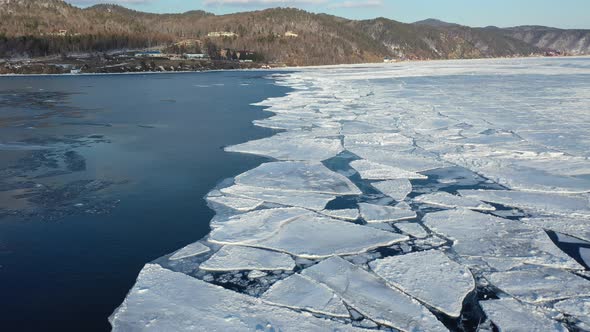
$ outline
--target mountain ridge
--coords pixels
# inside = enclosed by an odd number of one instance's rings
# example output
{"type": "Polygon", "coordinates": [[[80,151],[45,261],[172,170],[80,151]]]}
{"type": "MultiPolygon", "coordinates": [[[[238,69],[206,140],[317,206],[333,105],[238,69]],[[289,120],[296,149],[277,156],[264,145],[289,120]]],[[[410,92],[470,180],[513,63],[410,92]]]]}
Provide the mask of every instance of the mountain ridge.
{"type": "Polygon", "coordinates": [[[382,61],[384,57],[398,59],[452,59],[541,55],[552,50],[567,54],[590,54],[590,30],[569,30],[535,26],[507,28],[475,28],[433,19],[410,23],[404,23],[381,17],[369,20],[353,20],[326,14],[316,14],[293,8],[277,8],[221,15],[217,15],[200,10],[171,14],[146,13],[111,4],[100,4],[85,8],[76,7],[61,0],[0,0],[0,56],[25,55],[34,56],[77,51],[86,52],[100,52],[118,48],[165,47],[186,39],[202,40],[210,51],[219,49],[250,50],[259,54],[268,62],[278,62],[293,65],[315,65],[382,61]],[[230,32],[232,37],[217,38],[209,37],[211,32],[230,32]]]}

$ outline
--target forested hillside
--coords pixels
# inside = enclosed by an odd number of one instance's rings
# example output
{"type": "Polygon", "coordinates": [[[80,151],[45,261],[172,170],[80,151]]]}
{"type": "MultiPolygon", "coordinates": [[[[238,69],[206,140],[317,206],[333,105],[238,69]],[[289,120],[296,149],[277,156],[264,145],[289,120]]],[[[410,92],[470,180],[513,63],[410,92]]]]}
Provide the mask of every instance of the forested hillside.
{"type": "Polygon", "coordinates": [[[0,0],[0,57],[27,56],[33,57],[60,54],[91,52],[103,52],[111,50],[153,48],[174,49],[176,43],[188,40],[197,41],[200,49],[192,51],[214,52],[225,49],[236,51],[245,50],[258,54],[260,59],[292,65],[310,65],[383,61],[384,56],[399,59],[442,59],[517,56],[543,53],[549,49],[561,47],[566,51],[573,46],[588,51],[588,47],[579,47],[569,33],[566,41],[560,41],[559,35],[549,43],[546,39],[521,30],[474,28],[432,20],[407,24],[383,18],[361,21],[356,21],[323,14],[314,14],[295,9],[280,8],[226,15],[215,15],[202,11],[193,11],[180,14],[157,14],[138,12],[114,5],[98,5],[83,9],[68,4],[60,0],[0,0]],[[213,32],[226,33],[225,37],[208,36],[213,32]]]}

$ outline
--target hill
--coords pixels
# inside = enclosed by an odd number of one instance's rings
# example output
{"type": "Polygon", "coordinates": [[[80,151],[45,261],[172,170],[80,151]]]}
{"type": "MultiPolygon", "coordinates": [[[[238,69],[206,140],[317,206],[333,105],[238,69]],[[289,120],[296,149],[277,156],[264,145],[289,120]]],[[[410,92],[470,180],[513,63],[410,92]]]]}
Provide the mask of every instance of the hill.
{"type": "Polygon", "coordinates": [[[526,43],[542,49],[562,50],[575,55],[590,54],[590,30],[566,30],[540,26],[521,26],[518,27],[503,29],[504,34],[511,37],[522,41],[526,43]]]}
{"type": "Polygon", "coordinates": [[[83,9],[68,4],[60,0],[0,0],[0,56],[37,56],[81,52],[104,52],[109,50],[160,47],[171,47],[179,41],[199,41],[191,51],[218,54],[224,49],[247,51],[258,55],[258,59],[295,65],[311,65],[383,61],[384,57],[407,59],[443,59],[518,56],[543,53],[550,48],[578,54],[590,52],[589,30],[564,30],[536,27],[521,27],[508,29],[488,28],[473,28],[431,19],[411,24],[402,23],[384,18],[359,21],[323,14],[315,14],[296,9],[280,8],[224,15],[216,15],[202,11],[193,11],[177,14],[158,14],[139,12],[115,5],[97,5],[83,9]]]}

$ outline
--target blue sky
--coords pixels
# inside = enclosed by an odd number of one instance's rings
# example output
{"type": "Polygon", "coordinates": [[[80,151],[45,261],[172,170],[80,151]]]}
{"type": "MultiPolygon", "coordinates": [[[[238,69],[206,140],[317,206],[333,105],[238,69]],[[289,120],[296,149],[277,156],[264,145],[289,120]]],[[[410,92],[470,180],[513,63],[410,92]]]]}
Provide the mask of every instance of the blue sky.
{"type": "Polygon", "coordinates": [[[412,22],[428,18],[436,18],[447,21],[473,26],[483,26],[494,25],[502,27],[520,25],[543,25],[566,28],[590,28],[590,0],[104,0],[68,0],[73,4],[84,6],[102,2],[117,3],[133,9],[152,12],[182,12],[195,9],[201,9],[218,14],[280,6],[296,7],[315,12],[321,12],[356,19],[374,18],[382,16],[404,22],[412,22]]]}

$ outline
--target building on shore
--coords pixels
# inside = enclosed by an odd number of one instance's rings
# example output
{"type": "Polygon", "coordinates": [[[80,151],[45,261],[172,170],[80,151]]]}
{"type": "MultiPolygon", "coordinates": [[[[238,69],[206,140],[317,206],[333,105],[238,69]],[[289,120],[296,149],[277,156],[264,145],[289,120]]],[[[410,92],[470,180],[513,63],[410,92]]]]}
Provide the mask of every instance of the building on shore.
{"type": "Polygon", "coordinates": [[[143,52],[139,52],[135,53],[135,57],[138,58],[164,58],[168,57],[165,55],[160,51],[141,51],[143,52]]]}
{"type": "Polygon", "coordinates": [[[201,47],[202,45],[202,41],[197,39],[186,39],[177,42],[173,45],[180,47],[192,47],[197,46],[201,47]]]}
{"type": "Polygon", "coordinates": [[[221,32],[209,32],[207,36],[211,38],[228,37],[239,37],[239,35],[233,32],[223,31],[219,31],[221,32]]]}
{"type": "Polygon", "coordinates": [[[183,54],[183,56],[185,59],[202,60],[208,60],[209,58],[210,57],[206,54],[199,53],[197,54],[183,54]]]}

